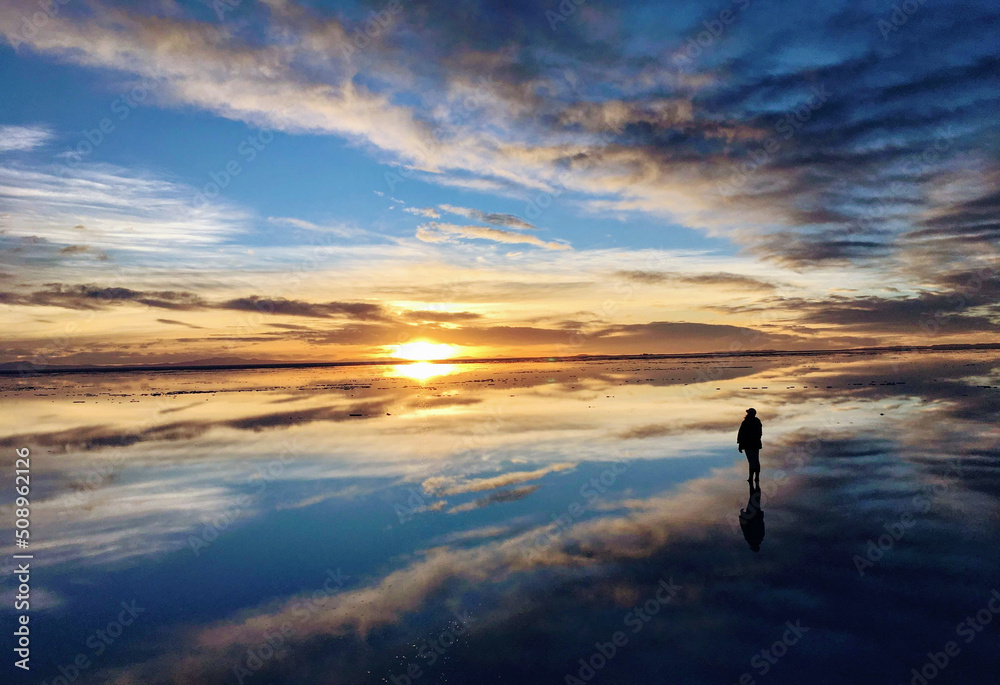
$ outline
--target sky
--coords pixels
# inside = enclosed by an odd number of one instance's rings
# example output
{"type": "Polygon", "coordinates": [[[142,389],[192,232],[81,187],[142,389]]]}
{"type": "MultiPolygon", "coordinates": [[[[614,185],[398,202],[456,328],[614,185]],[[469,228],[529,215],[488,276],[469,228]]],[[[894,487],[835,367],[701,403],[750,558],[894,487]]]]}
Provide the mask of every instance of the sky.
{"type": "Polygon", "coordinates": [[[993,2],[854,3],[510,1],[492,2],[229,0],[196,1],[6,0],[0,11],[0,361],[51,364],[138,364],[209,360],[286,361],[364,360],[399,355],[420,341],[451,357],[672,353],[997,342],[1000,329],[1000,165],[996,127],[1000,57],[995,39],[1000,11],[993,2]]]}

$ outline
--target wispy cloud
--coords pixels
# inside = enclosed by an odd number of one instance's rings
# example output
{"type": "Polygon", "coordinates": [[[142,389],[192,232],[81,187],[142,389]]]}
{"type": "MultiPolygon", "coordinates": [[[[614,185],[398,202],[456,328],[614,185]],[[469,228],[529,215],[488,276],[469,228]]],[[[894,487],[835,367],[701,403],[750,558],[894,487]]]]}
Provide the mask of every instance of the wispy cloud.
{"type": "Polygon", "coordinates": [[[569,244],[542,240],[536,236],[495,228],[470,225],[464,226],[446,223],[430,222],[417,227],[416,237],[420,240],[426,242],[448,242],[455,238],[478,239],[511,244],[528,244],[552,250],[568,250],[573,249],[569,244]]]}
{"type": "Polygon", "coordinates": [[[14,151],[26,151],[42,146],[52,138],[52,132],[48,127],[36,126],[19,126],[8,125],[0,127],[0,153],[14,151]]]}
{"type": "Polygon", "coordinates": [[[615,272],[616,276],[632,282],[644,284],[679,283],[701,286],[710,285],[736,289],[762,290],[769,291],[776,289],[777,284],[747,275],[724,272],[706,273],[689,273],[635,270],[623,270],[615,272]]]}
{"type": "Polygon", "coordinates": [[[57,245],[74,246],[85,240],[89,247],[111,253],[129,253],[134,256],[157,253],[185,254],[194,249],[207,247],[248,228],[248,213],[226,204],[194,206],[195,189],[153,175],[104,164],[81,164],[73,168],[48,165],[0,164],[0,206],[6,214],[4,225],[10,236],[37,236],[57,245]]]}
{"type": "Polygon", "coordinates": [[[531,471],[517,471],[491,477],[466,480],[458,480],[447,477],[435,477],[424,481],[422,485],[424,491],[430,494],[447,495],[484,491],[523,483],[541,478],[550,473],[565,471],[575,468],[577,464],[570,462],[562,462],[531,471]]]}
{"type": "Polygon", "coordinates": [[[512,228],[525,229],[535,229],[534,225],[523,219],[514,215],[510,214],[487,212],[477,209],[455,206],[447,204],[443,204],[438,207],[443,211],[486,223],[512,228]]]}

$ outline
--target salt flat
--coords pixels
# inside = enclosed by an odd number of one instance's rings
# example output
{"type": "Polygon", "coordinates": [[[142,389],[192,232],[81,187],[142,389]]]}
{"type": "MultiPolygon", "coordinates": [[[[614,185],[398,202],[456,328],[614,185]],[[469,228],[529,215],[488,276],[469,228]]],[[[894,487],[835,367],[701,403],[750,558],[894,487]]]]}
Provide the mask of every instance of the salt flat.
{"type": "MultiPolygon", "coordinates": [[[[29,448],[32,456],[33,682],[252,683],[857,683],[988,683],[997,666],[1000,542],[1000,359],[996,351],[572,363],[424,364],[358,368],[73,375],[0,379],[2,449],[29,448]],[[753,406],[763,422],[762,537],[755,553],[739,517],[752,495],[735,435],[745,409],[753,406]],[[123,602],[142,609],[129,624],[116,626],[123,602]]],[[[3,563],[15,553],[12,531],[4,531],[3,563]]]]}

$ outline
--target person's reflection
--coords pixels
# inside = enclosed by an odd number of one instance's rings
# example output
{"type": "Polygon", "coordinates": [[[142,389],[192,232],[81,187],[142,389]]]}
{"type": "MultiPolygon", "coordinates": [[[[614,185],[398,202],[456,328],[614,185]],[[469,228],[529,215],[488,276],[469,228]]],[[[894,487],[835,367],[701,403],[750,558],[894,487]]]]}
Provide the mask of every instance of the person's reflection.
{"type": "Polygon", "coordinates": [[[761,543],[764,537],[765,533],[763,512],[761,508],[761,492],[759,484],[755,487],[751,482],[749,499],[746,509],[741,509],[739,517],[741,529],[748,544],[754,552],[759,552],[761,543]]]}

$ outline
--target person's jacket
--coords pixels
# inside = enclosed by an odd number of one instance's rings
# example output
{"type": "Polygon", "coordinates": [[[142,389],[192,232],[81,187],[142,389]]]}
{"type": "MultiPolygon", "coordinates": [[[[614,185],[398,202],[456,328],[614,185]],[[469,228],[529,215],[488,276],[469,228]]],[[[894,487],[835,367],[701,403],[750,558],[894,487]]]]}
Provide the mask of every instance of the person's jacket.
{"type": "Polygon", "coordinates": [[[739,430],[737,439],[740,450],[748,449],[753,449],[760,450],[762,447],[761,439],[762,435],[762,425],[760,420],[756,416],[744,418],[739,430]]]}

